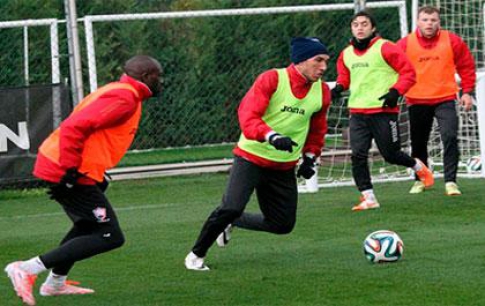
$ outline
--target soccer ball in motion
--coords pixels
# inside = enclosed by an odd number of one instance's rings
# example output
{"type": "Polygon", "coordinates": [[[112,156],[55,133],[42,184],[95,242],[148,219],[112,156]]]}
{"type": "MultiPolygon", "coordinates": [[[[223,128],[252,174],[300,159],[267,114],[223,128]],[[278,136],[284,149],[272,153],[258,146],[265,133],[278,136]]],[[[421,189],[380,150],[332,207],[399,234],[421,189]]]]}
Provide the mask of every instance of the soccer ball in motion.
{"type": "Polygon", "coordinates": [[[467,161],[466,165],[468,172],[476,172],[481,171],[482,163],[481,165],[481,160],[480,156],[471,156],[467,161]]]}
{"type": "Polygon", "coordinates": [[[367,236],[364,242],[364,253],[367,259],[371,262],[375,263],[379,263],[396,262],[402,257],[404,249],[404,245],[402,240],[395,232],[388,230],[380,230],[372,233],[367,236]]]}

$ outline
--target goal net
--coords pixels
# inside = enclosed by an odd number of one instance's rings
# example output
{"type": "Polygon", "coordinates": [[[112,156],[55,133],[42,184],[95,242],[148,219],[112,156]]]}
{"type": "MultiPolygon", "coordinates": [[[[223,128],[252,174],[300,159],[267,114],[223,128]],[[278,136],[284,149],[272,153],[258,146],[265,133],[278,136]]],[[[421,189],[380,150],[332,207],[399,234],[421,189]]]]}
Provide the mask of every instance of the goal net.
{"type": "MultiPolygon", "coordinates": [[[[484,66],[484,14],[483,9],[485,4],[485,0],[413,0],[413,18],[417,19],[417,9],[422,6],[427,5],[435,6],[440,9],[441,23],[442,27],[461,36],[468,46],[475,59],[477,70],[480,71],[484,66]]],[[[485,102],[485,97],[479,95],[479,91],[476,90],[476,97],[473,109],[469,112],[465,112],[459,108],[460,123],[459,138],[460,154],[461,152],[459,173],[463,176],[475,176],[481,174],[480,171],[474,171],[467,167],[467,163],[472,157],[480,155],[480,143],[478,127],[477,101],[485,102]]],[[[442,149],[439,145],[440,141],[436,123],[432,135],[432,145],[431,150],[436,153],[432,155],[432,162],[437,165],[442,165],[442,149]]],[[[483,78],[483,74],[479,73],[477,77],[477,89],[480,87],[479,82],[483,78]]]]}
{"type": "MultiPolygon", "coordinates": [[[[131,149],[143,152],[171,147],[205,146],[237,142],[240,133],[237,117],[237,107],[257,75],[268,69],[288,66],[289,60],[289,43],[291,38],[297,36],[319,36],[335,57],[350,39],[349,21],[354,12],[354,0],[332,0],[320,5],[297,5],[273,7],[256,7],[261,1],[243,1],[247,7],[235,8],[233,1],[206,1],[197,2],[197,7],[184,7],[185,11],[176,10],[153,13],[111,15],[93,15],[84,17],[84,26],[89,73],[89,83],[91,91],[119,76],[119,59],[141,52],[155,56],[163,63],[165,84],[160,103],[145,103],[140,128],[131,149]],[[216,3],[219,9],[203,6],[216,3]]],[[[408,32],[406,1],[374,1],[367,5],[379,21],[379,31],[388,38],[394,41],[408,32]]],[[[336,80],[335,58],[331,61],[325,76],[325,80],[336,80]]]]}
{"type": "MultiPolygon", "coordinates": [[[[442,27],[459,35],[466,41],[475,58],[478,67],[484,67],[484,45],[484,24],[483,22],[484,18],[483,7],[485,3],[485,0],[413,0],[413,18],[416,19],[417,9],[422,6],[427,5],[435,6],[440,9],[441,21],[442,27]]],[[[413,21],[413,28],[415,25],[415,21],[413,21]]]]}
{"type": "MultiPolygon", "coordinates": [[[[188,11],[177,11],[156,13],[84,16],[84,25],[89,73],[89,83],[92,91],[120,73],[114,69],[113,58],[121,58],[140,51],[157,56],[164,62],[166,86],[160,104],[146,104],[142,121],[132,149],[143,150],[225,143],[237,141],[239,132],[236,115],[237,106],[256,76],[266,69],[285,66],[288,62],[288,40],[293,36],[317,36],[323,38],[335,56],[347,45],[350,36],[349,19],[354,14],[354,1],[328,1],[329,4],[300,6],[213,9],[193,8],[188,11]],[[155,36],[148,29],[159,29],[155,36]]],[[[328,116],[329,130],[319,169],[318,179],[312,184],[318,186],[329,186],[352,184],[348,128],[347,97],[332,103],[328,116]]],[[[378,21],[378,29],[383,37],[395,41],[408,33],[406,1],[367,1],[367,5],[378,21]]],[[[462,161],[478,153],[478,135],[476,113],[460,113],[460,145],[462,149],[462,161]]],[[[406,168],[394,166],[385,163],[374,146],[369,161],[374,182],[409,179],[414,175],[406,168]]],[[[438,133],[433,132],[430,149],[430,163],[439,176],[441,169],[442,148],[438,133]]],[[[402,105],[400,133],[403,149],[410,154],[406,106],[402,105]]],[[[330,64],[326,76],[326,80],[335,80],[335,59],[330,64]]],[[[300,181],[302,191],[308,182],[300,181]]],[[[465,167],[460,167],[461,173],[465,173],[465,167]]]]}
{"type": "MultiPolygon", "coordinates": [[[[318,169],[318,176],[308,181],[300,181],[299,188],[301,192],[315,192],[320,187],[347,185],[353,185],[350,157],[350,147],[348,133],[348,116],[346,106],[347,97],[343,97],[337,103],[333,103],[329,113],[329,131],[326,141],[326,146],[323,152],[318,169]]],[[[424,1],[413,0],[413,6],[414,10],[423,5],[433,5],[440,8],[443,27],[460,35],[467,43],[475,58],[478,67],[483,67],[483,33],[484,25],[482,8],[485,2],[484,0],[446,0],[424,1]]],[[[473,157],[480,156],[480,145],[477,106],[476,102],[471,112],[465,112],[458,107],[459,119],[459,144],[460,150],[459,177],[477,177],[481,175],[481,169],[477,167],[468,167],[467,163],[473,157]]],[[[369,164],[372,176],[374,182],[405,180],[413,179],[414,175],[410,169],[385,163],[374,144],[369,155],[369,164]]],[[[436,120],[435,120],[429,143],[429,163],[434,172],[436,177],[441,177],[443,168],[443,149],[436,120]]],[[[407,118],[407,107],[402,103],[400,118],[400,133],[403,152],[410,154],[409,124],[407,118]]],[[[485,97],[476,97],[485,102],[485,97]]],[[[483,75],[479,74],[479,79],[483,79],[483,75]]],[[[416,19],[416,12],[411,15],[416,19]]],[[[411,30],[415,28],[415,22],[411,30]]]]}

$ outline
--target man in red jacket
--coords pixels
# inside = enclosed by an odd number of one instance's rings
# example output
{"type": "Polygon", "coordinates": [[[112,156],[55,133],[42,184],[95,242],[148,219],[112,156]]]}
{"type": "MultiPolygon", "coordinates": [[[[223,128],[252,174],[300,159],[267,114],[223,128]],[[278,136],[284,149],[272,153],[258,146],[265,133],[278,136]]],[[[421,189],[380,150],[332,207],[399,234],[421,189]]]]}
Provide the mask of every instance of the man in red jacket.
{"type": "Polygon", "coordinates": [[[315,158],[320,155],[327,129],[326,113],[330,102],[330,93],[327,85],[321,79],[326,70],[329,57],[326,46],[316,38],[306,37],[293,38],[291,45],[291,65],[283,69],[272,69],[260,74],[243,99],[238,110],[238,116],[242,133],[239,141],[233,152],[235,156],[228,184],[220,206],[215,209],[206,221],[194,246],[185,259],[186,269],[204,271],[210,270],[203,262],[208,250],[217,239],[218,246],[225,246],[228,242],[231,228],[235,227],[278,234],[289,234],[296,223],[297,189],[295,166],[303,153],[303,162],[298,169],[297,175],[308,179],[315,174],[314,167],[315,158]],[[262,213],[245,213],[244,209],[255,190],[262,213]]]}
{"type": "Polygon", "coordinates": [[[118,163],[131,145],[138,127],[141,114],[142,101],[153,96],[157,96],[161,89],[160,77],[162,69],[158,61],[149,56],[139,55],[128,60],[124,66],[124,74],[118,82],[111,83],[90,94],[76,106],[71,114],[40,146],[34,170],[34,175],[50,184],[49,193],[53,199],[60,203],[73,225],[58,247],[48,252],[25,261],[11,262],[5,269],[18,296],[28,305],[36,305],[32,291],[37,275],[50,269],[48,277],[40,288],[40,295],[48,296],[94,293],[94,290],[76,286],[66,281],[68,273],[76,262],[120,247],[125,241],[113,208],[104,194],[107,184],[104,175],[105,171],[118,163]]]}
{"type": "Polygon", "coordinates": [[[398,100],[415,82],[415,71],[404,53],[393,43],[383,39],[377,35],[376,23],[372,15],[362,10],[351,18],[350,26],[353,37],[350,45],[341,52],[337,62],[338,75],[336,88],[332,89],[332,96],[338,96],[344,89],[350,89],[350,95],[348,105],[351,116],[349,121],[352,169],[352,173],[358,189],[361,193],[361,201],[351,209],[357,211],[379,208],[380,206],[374,193],[368,163],[369,152],[373,138],[384,159],[389,163],[412,168],[427,187],[434,185],[434,178],[428,168],[419,160],[415,160],[401,150],[401,145],[399,137],[398,116],[399,111],[398,100]]]}
{"type": "MultiPolygon", "coordinates": [[[[458,118],[456,108],[456,99],[468,111],[472,106],[472,99],[470,93],[474,90],[476,78],[474,59],[467,45],[458,35],[440,28],[440,13],[438,8],[428,6],[418,9],[417,30],[401,40],[397,43],[406,53],[417,72],[417,82],[405,95],[409,111],[410,129],[412,156],[418,158],[427,164],[428,154],[427,146],[434,118],[437,119],[444,151],[443,161],[444,169],[445,193],[450,196],[461,194],[456,181],[459,158],[458,137],[458,118]],[[459,90],[455,78],[455,72],[461,77],[462,95],[457,97],[459,90]]],[[[421,181],[416,181],[409,192],[414,194],[423,192],[425,189],[421,181]]]]}

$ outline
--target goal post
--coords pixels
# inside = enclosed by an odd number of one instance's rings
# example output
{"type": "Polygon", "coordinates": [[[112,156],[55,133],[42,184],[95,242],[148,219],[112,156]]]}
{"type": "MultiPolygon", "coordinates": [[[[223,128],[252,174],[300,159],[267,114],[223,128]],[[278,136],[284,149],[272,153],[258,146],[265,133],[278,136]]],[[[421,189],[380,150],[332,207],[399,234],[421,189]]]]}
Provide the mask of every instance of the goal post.
{"type": "MultiPolygon", "coordinates": [[[[485,161],[485,69],[480,69],[477,75],[476,98],[477,96],[477,114],[479,129],[480,158],[481,161],[485,161]]],[[[482,163],[480,175],[485,178],[485,168],[482,163]]],[[[485,9],[485,3],[484,6],[485,9]]]]}
{"type": "MultiPolygon", "coordinates": [[[[304,5],[296,6],[270,7],[231,9],[187,11],[151,13],[129,14],[105,15],[88,15],[84,17],[84,21],[86,48],[88,63],[90,90],[92,92],[97,89],[98,85],[97,74],[96,51],[94,35],[94,22],[101,22],[126,21],[164,19],[180,19],[210,17],[231,16],[266,15],[274,14],[312,12],[348,10],[354,10],[355,6],[353,3],[343,3],[341,4],[304,5]]],[[[396,1],[388,1],[370,2],[366,4],[366,8],[397,8],[398,12],[400,29],[401,36],[405,36],[408,32],[408,27],[406,9],[406,2],[402,0],[396,1]]]]}
{"type": "MultiPolygon", "coordinates": [[[[0,29],[10,29],[14,30],[17,29],[23,31],[23,69],[14,68],[18,71],[24,71],[24,84],[29,86],[30,80],[31,70],[29,56],[31,50],[29,50],[29,28],[47,26],[49,27],[50,47],[51,77],[51,82],[55,84],[60,82],[59,48],[58,35],[58,19],[38,19],[36,20],[28,20],[8,21],[0,22],[0,29]]],[[[18,86],[20,84],[14,84],[18,86]]]]}
{"type": "MultiPolygon", "coordinates": [[[[335,80],[335,63],[338,52],[344,48],[350,37],[349,22],[355,7],[353,0],[346,3],[314,5],[297,5],[293,6],[161,12],[154,13],[84,16],[84,23],[90,92],[116,75],[107,61],[117,54],[125,55],[140,50],[159,57],[164,64],[167,87],[162,96],[163,103],[159,106],[147,103],[145,111],[151,114],[142,118],[139,132],[131,149],[138,150],[160,149],[168,146],[175,147],[236,142],[240,133],[237,122],[236,109],[240,101],[256,76],[264,70],[288,64],[288,43],[290,38],[296,36],[320,36],[334,55],[326,75],[327,80],[335,80]],[[135,44],[128,33],[131,28],[141,29],[150,28],[160,29],[158,36],[140,39],[135,44]],[[211,79],[216,78],[223,87],[204,82],[207,76],[211,79]],[[104,37],[114,37],[110,41],[104,37]]],[[[332,106],[329,115],[330,130],[324,155],[329,162],[328,172],[323,177],[324,181],[348,183],[350,179],[346,129],[348,125],[348,115],[344,104],[346,99],[332,106]]],[[[385,38],[396,40],[408,34],[406,1],[366,1],[366,7],[379,19],[379,30],[385,38]]],[[[392,170],[376,167],[385,174],[395,177],[392,170]]]]}
{"type": "MultiPolygon", "coordinates": [[[[84,16],[84,22],[90,91],[96,90],[99,82],[103,83],[107,81],[102,73],[107,70],[103,58],[108,57],[105,50],[109,50],[109,44],[101,38],[110,33],[110,27],[122,34],[128,26],[138,23],[139,27],[155,25],[161,29],[160,35],[162,42],[165,35],[180,36],[180,40],[187,39],[187,48],[178,53],[189,54],[192,61],[194,57],[211,56],[205,50],[215,45],[207,37],[211,35],[215,25],[225,17],[229,21],[233,21],[232,26],[236,27],[251,19],[267,31],[271,31],[264,22],[283,16],[291,22],[301,13],[310,18],[317,16],[321,20],[338,16],[333,23],[340,31],[334,31],[324,28],[312,27],[319,30],[303,30],[299,26],[298,34],[319,36],[324,35],[328,38],[334,53],[338,54],[346,43],[344,31],[349,26],[344,16],[351,16],[355,8],[355,1],[348,1],[353,3],[229,9],[178,11],[136,14],[98,15],[84,16]],[[330,12],[341,12],[340,16],[330,12]]],[[[215,93],[203,88],[192,88],[192,79],[199,81],[184,72],[169,76],[168,80],[178,84],[183,80],[185,88],[191,88],[197,95],[186,100],[185,94],[175,87],[167,86],[168,100],[164,102],[172,107],[164,109],[169,117],[179,109],[173,100],[195,107],[198,117],[189,113],[181,120],[177,117],[177,129],[172,126],[165,126],[157,120],[155,112],[148,118],[154,122],[143,121],[139,132],[144,138],[138,137],[133,148],[141,150],[155,148],[162,148],[167,143],[173,146],[188,146],[202,144],[210,144],[236,141],[233,133],[239,133],[225,128],[238,124],[233,117],[227,117],[222,125],[212,128],[213,115],[203,119],[199,116],[211,113],[218,102],[226,101],[226,113],[231,113],[241,97],[235,91],[242,92],[248,89],[245,78],[249,75],[255,76],[259,69],[272,65],[279,61],[267,60],[261,64],[230,66],[221,58],[214,58],[222,63],[214,65],[215,71],[204,71],[204,73],[218,76],[233,75],[232,80],[241,80],[232,84],[233,92],[220,91],[215,93]],[[198,140],[192,135],[175,135],[187,131],[194,131],[190,126],[194,123],[202,124],[204,128],[198,140]],[[206,135],[217,130],[218,137],[210,138],[206,135]],[[172,142],[184,139],[184,143],[172,142]]],[[[328,113],[329,129],[318,172],[320,176],[306,189],[315,190],[314,186],[335,186],[352,184],[348,123],[347,96],[333,103],[328,113]]],[[[362,1],[374,13],[379,12],[380,24],[391,21],[393,30],[384,29],[383,36],[395,40],[409,33],[406,1],[362,1]],[[385,16],[381,10],[393,12],[385,16]]],[[[477,177],[478,173],[470,173],[465,166],[467,158],[481,153],[478,120],[480,115],[475,108],[471,113],[460,112],[460,133],[459,140],[462,147],[459,175],[477,177]]],[[[446,7],[443,12],[443,24],[467,39],[477,60],[481,58],[483,22],[479,30],[473,30],[456,16],[462,9],[457,4],[472,3],[474,8],[478,0],[461,1],[457,0],[440,0],[441,5],[446,7]]],[[[413,173],[409,169],[386,164],[374,145],[371,149],[370,167],[374,182],[404,180],[412,179],[413,173]]],[[[227,49],[236,63],[245,63],[253,61],[256,53],[250,50],[259,50],[259,55],[269,59],[273,53],[265,54],[267,41],[256,41],[258,34],[251,33],[250,37],[240,36],[240,48],[247,49],[245,54],[231,48],[227,49]]],[[[430,163],[433,167],[437,177],[441,176],[442,166],[442,149],[438,131],[435,123],[430,142],[430,163]]],[[[401,104],[400,129],[403,151],[410,153],[409,131],[406,106],[401,104]]],[[[150,46],[140,47],[141,50],[164,55],[164,45],[154,42],[155,53],[150,46]]],[[[414,0],[411,7],[432,3],[434,1],[420,1],[414,0]]],[[[275,37],[283,41],[289,38],[288,34],[278,36],[281,31],[275,31],[275,37]]],[[[473,25],[477,24],[475,15],[468,6],[465,11],[473,17],[473,25]]],[[[180,68],[168,63],[168,71],[180,68]]],[[[235,29],[234,35],[241,35],[243,29],[235,29]]],[[[301,181],[299,185],[303,186],[309,182],[301,181]]],[[[483,101],[480,96],[477,89],[477,99],[483,101]]],[[[128,47],[121,51],[132,50],[128,47]]],[[[415,10],[411,19],[415,19],[415,10]]],[[[281,58],[278,63],[285,63],[281,58]]]]}
{"type": "MultiPolygon", "coordinates": [[[[1,81],[3,87],[36,84],[57,84],[61,82],[60,62],[58,30],[58,25],[59,21],[56,19],[38,19],[34,20],[24,20],[0,22],[0,28],[2,31],[0,37],[5,46],[9,47],[8,54],[2,54],[2,66],[0,75],[1,81]],[[49,42],[50,54],[41,53],[43,57],[39,60],[37,49],[32,51],[30,45],[36,43],[44,37],[49,37],[49,42]],[[8,36],[16,37],[12,32],[19,32],[22,31],[23,49],[21,52],[10,46],[14,40],[8,36]],[[23,71],[23,83],[17,78],[21,71],[23,71]],[[46,70],[46,64],[50,64],[50,77],[46,70]],[[31,58],[31,54],[37,55],[35,59],[31,58]],[[21,54],[23,58],[20,61],[18,54],[21,54]],[[9,72],[4,74],[3,70],[9,72]],[[11,73],[14,70],[15,74],[11,73]]],[[[62,116],[61,107],[61,97],[58,89],[53,89],[53,126],[56,127],[60,124],[62,116]]],[[[27,95],[26,100],[30,99],[27,95]]]]}

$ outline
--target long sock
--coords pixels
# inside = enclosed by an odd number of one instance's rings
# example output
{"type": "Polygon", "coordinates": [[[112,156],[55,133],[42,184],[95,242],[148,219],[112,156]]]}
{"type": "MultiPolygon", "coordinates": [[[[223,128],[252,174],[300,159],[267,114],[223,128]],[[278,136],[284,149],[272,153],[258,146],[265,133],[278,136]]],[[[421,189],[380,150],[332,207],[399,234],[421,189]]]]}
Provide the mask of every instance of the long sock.
{"type": "Polygon", "coordinates": [[[40,258],[37,256],[38,257],[34,257],[29,260],[23,262],[20,266],[23,270],[27,271],[30,274],[34,274],[36,275],[47,270],[40,258]]]}
{"type": "Polygon", "coordinates": [[[58,288],[63,286],[64,285],[67,278],[67,276],[65,275],[58,275],[54,273],[51,271],[46,279],[45,283],[46,283],[51,286],[56,287],[58,288]]]}
{"type": "Polygon", "coordinates": [[[416,164],[411,168],[415,171],[418,171],[422,169],[422,166],[421,161],[420,163],[417,159],[416,162],[416,164]]]}
{"type": "Polygon", "coordinates": [[[375,202],[376,200],[376,198],[374,194],[373,189],[367,189],[369,190],[365,190],[361,192],[365,199],[370,201],[375,202]]]}

